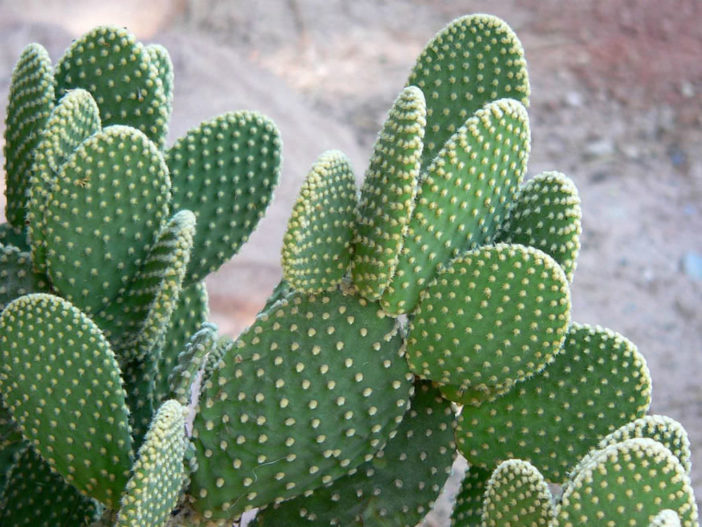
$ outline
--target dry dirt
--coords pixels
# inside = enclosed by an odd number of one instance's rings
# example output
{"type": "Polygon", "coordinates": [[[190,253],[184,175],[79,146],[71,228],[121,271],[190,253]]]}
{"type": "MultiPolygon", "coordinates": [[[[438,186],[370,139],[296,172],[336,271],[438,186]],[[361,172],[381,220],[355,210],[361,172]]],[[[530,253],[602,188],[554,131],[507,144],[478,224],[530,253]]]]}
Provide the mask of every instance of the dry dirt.
{"type": "MultiPolygon", "coordinates": [[[[171,138],[177,137],[200,121],[227,110],[249,108],[268,114],[279,124],[284,141],[283,180],[272,209],[244,251],[209,280],[213,318],[225,332],[236,333],[248,324],[279,277],[278,252],[291,203],[308,167],[323,150],[335,147],[347,152],[361,178],[377,130],[424,43],[453,17],[486,9],[510,22],[521,38],[529,63],[533,94],[530,110],[533,144],[529,174],[558,169],[573,178],[580,191],[584,215],[582,248],[572,294],[575,320],[612,327],[634,341],[647,358],[654,382],[654,411],[679,419],[690,432],[694,455],[693,481],[698,497],[702,497],[702,151],[702,4],[695,0],[645,1],[641,0],[560,2],[555,0],[453,1],[288,0],[253,2],[242,0],[151,1],[147,11],[136,0],[117,3],[0,0],[0,112],[4,109],[11,68],[25,43],[41,41],[56,60],[73,37],[97,23],[116,23],[129,26],[143,39],[167,45],[175,63],[176,89],[171,138]]],[[[427,524],[445,525],[445,508],[427,524]]]]}

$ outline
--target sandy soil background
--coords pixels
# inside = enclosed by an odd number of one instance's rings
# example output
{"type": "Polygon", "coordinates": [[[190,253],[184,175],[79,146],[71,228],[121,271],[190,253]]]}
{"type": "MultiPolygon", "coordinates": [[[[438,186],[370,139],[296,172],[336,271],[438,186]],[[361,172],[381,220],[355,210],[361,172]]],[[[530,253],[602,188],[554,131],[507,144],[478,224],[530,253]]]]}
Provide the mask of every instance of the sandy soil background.
{"type": "MultiPolygon", "coordinates": [[[[679,419],[690,432],[694,455],[693,481],[699,499],[702,493],[702,156],[702,3],[692,0],[672,0],[661,2],[588,0],[566,3],[555,0],[454,1],[286,0],[192,0],[139,2],[0,0],[0,111],[4,114],[11,69],[24,45],[35,40],[44,44],[55,61],[75,37],[100,22],[129,26],[142,40],[166,44],[175,63],[176,86],[171,142],[197,123],[225,111],[246,108],[259,110],[276,120],[284,140],[284,174],[274,203],[247,248],[209,280],[213,318],[225,332],[235,334],[248,324],[280,276],[278,251],[291,205],[308,167],[323,150],[336,147],[348,153],[361,179],[376,132],[425,42],[454,17],[487,9],[508,21],[525,45],[533,91],[530,112],[533,143],[529,174],[556,169],[571,175],[580,190],[584,215],[582,249],[573,288],[574,319],[609,326],[633,340],[647,357],[654,381],[654,411],[679,419]]],[[[427,521],[427,525],[445,525],[446,508],[427,521]]]]}

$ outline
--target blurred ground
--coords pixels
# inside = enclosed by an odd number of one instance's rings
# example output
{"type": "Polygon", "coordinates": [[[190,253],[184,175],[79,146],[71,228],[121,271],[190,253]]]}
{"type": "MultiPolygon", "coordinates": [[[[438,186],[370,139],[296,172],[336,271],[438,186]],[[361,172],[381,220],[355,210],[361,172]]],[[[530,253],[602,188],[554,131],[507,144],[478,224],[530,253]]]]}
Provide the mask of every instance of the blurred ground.
{"type": "MultiPolygon", "coordinates": [[[[529,63],[533,97],[530,109],[533,143],[529,174],[558,169],[575,179],[583,203],[583,246],[573,288],[574,319],[606,325],[630,337],[647,357],[654,381],[654,411],[679,419],[690,432],[694,455],[693,481],[698,498],[702,498],[702,166],[702,6],[697,0],[670,0],[666,2],[619,1],[587,0],[566,3],[553,0],[455,1],[287,0],[209,0],[151,1],[147,10],[136,0],[120,2],[0,0],[0,108],[4,113],[11,68],[24,45],[35,40],[43,43],[56,60],[74,37],[98,23],[126,24],[142,39],[167,45],[176,68],[176,95],[171,135],[174,139],[199,122],[229,109],[252,108],[267,114],[279,124],[284,141],[284,167],[281,186],[271,210],[247,248],[209,281],[214,318],[226,332],[235,333],[248,324],[279,277],[278,252],[289,210],[308,167],[324,149],[339,148],[348,154],[361,178],[377,130],[425,42],[454,17],[486,9],[508,21],[523,42],[529,63]]],[[[427,524],[444,525],[445,509],[427,524]]]]}

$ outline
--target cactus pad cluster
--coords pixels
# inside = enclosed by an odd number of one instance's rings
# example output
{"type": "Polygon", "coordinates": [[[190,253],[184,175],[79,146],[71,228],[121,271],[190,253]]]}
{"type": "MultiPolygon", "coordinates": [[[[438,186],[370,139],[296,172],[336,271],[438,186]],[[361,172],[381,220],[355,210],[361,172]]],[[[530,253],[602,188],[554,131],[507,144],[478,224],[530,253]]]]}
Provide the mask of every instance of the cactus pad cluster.
{"type": "Polygon", "coordinates": [[[522,46],[508,25],[493,16],[473,15],[455,20],[426,45],[380,131],[360,190],[348,159],[339,151],[323,152],[309,171],[293,209],[282,245],[282,280],[251,326],[236,339],[220,335],[208,319],[205,277],[238,252],[265,212],[281,170],[281,140],[273,121],[253,111],[232,111],[205,122],[167,148],[166,136],[175,80],[168,52],[159,45],[143,45],[124,29],[101,26],[75,41],[54,67],[40,44],[27,46],[13,73],[5,135],[6,222],[0,232],[0,525],[113,527],[227,526],[256,509],[256,526],[415,526],[423,520],[439,495],[459,453],[469,464],[452,516],[453,526],[698,525],[698,514],[690,482],[690,447],[683,427],[668,417],[648,415],[652,382],[644,359],[633,343],[611,330],[572,321],[570,288],[580,245],[581,214],[577,188],[566,175],[549,171],[525,181],[530,145],[528,106],[530,88],[522,46]]]}

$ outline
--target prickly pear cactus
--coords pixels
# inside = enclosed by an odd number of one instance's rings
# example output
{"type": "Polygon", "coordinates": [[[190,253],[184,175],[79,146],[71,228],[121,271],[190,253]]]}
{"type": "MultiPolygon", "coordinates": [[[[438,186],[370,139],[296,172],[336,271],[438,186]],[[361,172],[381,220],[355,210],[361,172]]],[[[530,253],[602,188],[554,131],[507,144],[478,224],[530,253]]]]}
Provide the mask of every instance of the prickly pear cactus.
{"type": "Polygon", "coordinates": [[[36,44],[23,51],[12,79],[5,140],[8,223],[0,225],[0,519],[2,526],[51,525],[103,527],[225,526],[256,513],[256,526],[352,525],[412,527],[422,521],[439,495],[459,452],[470,465],[457,498],[451,526],[697,525],[697,510],[690,482],[690,447],[683,426],[669,418],[648,415],[652,384],[644,358],[630,341],[613,331],[571,321],[570,287],[580,246],[581,212],[576,186],[562,173],[548,172],[525,181],[530,145],[528,106],[529,81],[522,47],[512,30],[495,16],[477,15],[456,19],[427,44],[379,133],[360,193],[347,158],[339,151],[323,152],[308,174],[291,215],[280,256],[284,276],[249,329],[235,339],[219,334],[209,318],[204,280],[244,245],[270,202],[281,167],[281,138],[271,119],[244,109],[209,119],[167,148],[165,141],[174,90],[173,64],[162,45],[143,45],[124,29],[100,26],[74,42],[53,71],[47,53],[36,44]]]}

